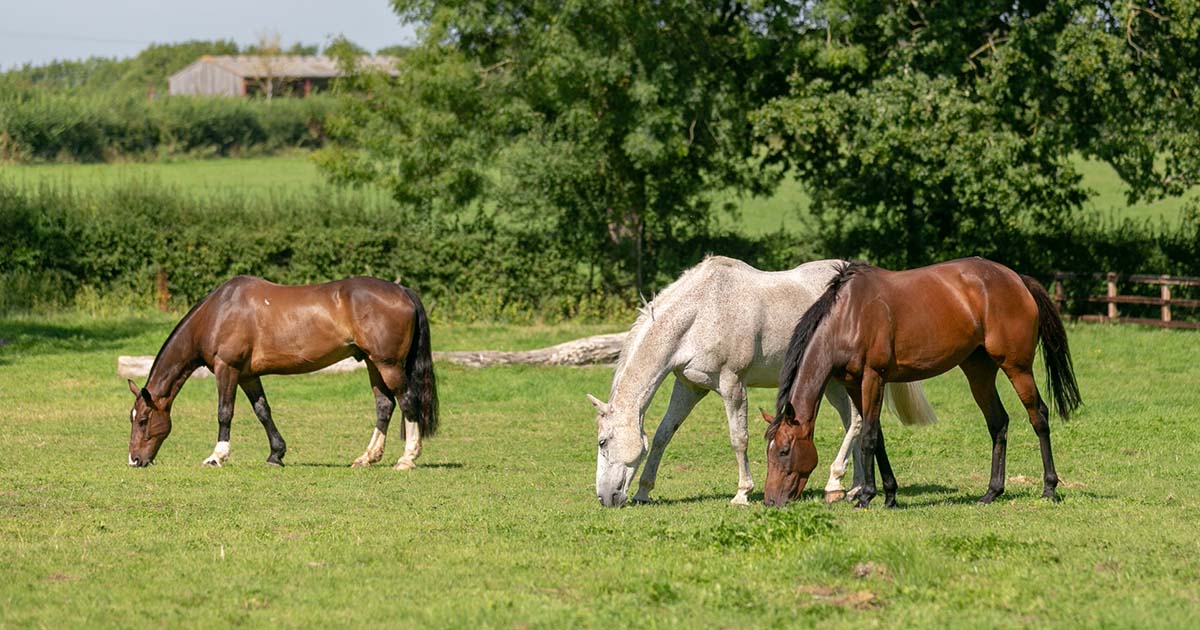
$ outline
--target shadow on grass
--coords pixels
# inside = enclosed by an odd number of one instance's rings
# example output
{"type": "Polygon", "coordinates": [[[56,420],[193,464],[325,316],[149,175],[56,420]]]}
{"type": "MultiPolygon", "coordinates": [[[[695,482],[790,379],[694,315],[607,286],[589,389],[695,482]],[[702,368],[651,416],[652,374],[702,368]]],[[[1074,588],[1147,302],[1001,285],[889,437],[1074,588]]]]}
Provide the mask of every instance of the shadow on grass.
{"type": "Polygon", "coordinates": [[[88,351],[116,349],[127,339],[141,335],[147,331],[162,327],[162,322],[130,317],[125,319],[85,321],[75,324],[57,324],[23,318],[15,319],[0,318],[0,366],[11,362],[11,358],[18,354],[31,354],[70,351],[88,351]]]}
{"type": "MultiPolygon", "coordinates": [[[[287,463],[287,467],[308,468],[342,468],[351,469],[350,463],[309,462],[300,462],[298,463],[287,463]]],[[[418,464],[417,468],[444,469],[459,469],[464,468],[463,464],[456,462],[446,462],[444,463],[422,463],[418,464]]],[[[378,465],[377,463],[376,468],[391,468],[391,465],[378,465]]]]}

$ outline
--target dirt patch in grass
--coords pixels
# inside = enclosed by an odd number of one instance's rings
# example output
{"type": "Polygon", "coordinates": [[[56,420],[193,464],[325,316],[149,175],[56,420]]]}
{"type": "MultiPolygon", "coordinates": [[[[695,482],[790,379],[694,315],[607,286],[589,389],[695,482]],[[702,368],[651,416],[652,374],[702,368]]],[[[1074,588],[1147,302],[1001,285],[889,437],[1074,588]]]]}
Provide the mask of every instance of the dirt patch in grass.
{"type": "Polygon", "coordinates": [[[796,593],[801,599],[801,606],[805,607],[825,605],[846,609],[861,610],[872,610],[882,606],[882,602],[877,594],[869,590],[849,590],[839,587],[809,584],[797,586],[796,593]]]}

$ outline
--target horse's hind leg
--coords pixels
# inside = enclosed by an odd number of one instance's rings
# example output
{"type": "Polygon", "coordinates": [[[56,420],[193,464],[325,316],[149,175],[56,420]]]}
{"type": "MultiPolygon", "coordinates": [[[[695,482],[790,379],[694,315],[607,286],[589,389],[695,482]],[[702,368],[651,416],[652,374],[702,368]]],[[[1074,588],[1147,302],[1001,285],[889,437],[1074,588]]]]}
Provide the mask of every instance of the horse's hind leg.
{"type": "Polygon", "coordinates": [[[983,413],[993,442],[992,461],[988,490],[978,501],[982,504],[988,504],[1004,492],[1005,478],[1007,432],[1009,419],[996,390],[995,382],[998,366],[988,354],[981,349],[975,352],[960,366],[967,378],[975,401],[983,413]]]}
{"type": "Polygon", "coordinates": [[[862,423],[862,418],[850,400],[844,386],[834,381],[830,381],[825,390],[825,397],[839,414],[845,431],[844,438],[839,451],[830,466],[830,476],[824,490],[826,503],[833,503],[847,497],[853,498],[861,489],[863,476],[861,458],[858,454],[862,423]],[[843,490],[842,483],[848,463],[853,454],[854,470],[853,479],[849,494],[843,490]]]}
{"type": "Polygon", "coordinates": [[[648,456],[639,479],[638,490],[632,501],[636,503],[651,503],[650,492],[654,489],[658,467],[662,457],[674,434],[698,402],[707,394],[708,390],[696,387],[677,376],[667,411],[656,430],[648,456]]]}
{"type": "Polygon", "coordinates": [[[1018,368],[1005,366],[1004,369],[1022,403],[1026,408],[1035,433],[1038,437],[1044,472],[1043,498],[1058,500],[1055,491],[1059,481],[1053,461],[1050,436],[1049,411],[1040,396],[1031,371],[1028,367],[1018,368]]]}
{"type": "Polygon", "coordinates": [[[376,403],[377,422],[371,438],[365,452],[352,463],[352,467],[363,467],[371,465],[380,461],[384,454],[387,432],[396,404],[394,389],[389,386],[375,363],[369,360],[365,360],[376,403]]]}
{"type": "Polygon", "coordinates": [[[283,458],[286,452],[286,444],[276,427],[272,417],[270,408],[259,378],[255,378],[249,381],[242,382],[241,387],[252,406],[256,415],[265,429],[270,445],[270,454],[266,461],[268,465],[283,466],[283,458]]]}

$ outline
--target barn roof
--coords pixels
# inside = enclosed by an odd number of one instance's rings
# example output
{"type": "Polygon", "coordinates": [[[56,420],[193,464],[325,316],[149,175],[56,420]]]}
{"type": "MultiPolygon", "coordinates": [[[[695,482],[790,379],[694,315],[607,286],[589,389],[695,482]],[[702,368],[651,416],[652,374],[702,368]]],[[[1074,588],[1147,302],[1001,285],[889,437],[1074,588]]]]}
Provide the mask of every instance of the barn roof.
{"type": "MultiPolygon", "coordinates": [[[[198,64],[209,64],[214,65],[242,78],[255,78],[269,76],[300,78],[331,78],[343,75],[336,60],[325,56],[293,56],[289,55],[271,56],[216,56],[206,55],[171,77],[173,77],[198,64]]],[[[358,67],[382,70],[392,74],[396,73],[394,65],[398,58],[387,56],[360,56],[357,61],[358,67]]]]}

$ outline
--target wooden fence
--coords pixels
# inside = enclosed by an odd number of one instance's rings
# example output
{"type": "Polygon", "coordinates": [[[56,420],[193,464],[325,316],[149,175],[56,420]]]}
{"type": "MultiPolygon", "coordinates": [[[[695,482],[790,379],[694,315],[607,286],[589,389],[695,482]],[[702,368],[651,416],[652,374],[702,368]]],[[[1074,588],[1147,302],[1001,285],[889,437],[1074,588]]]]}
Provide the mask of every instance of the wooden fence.
{"type": "Polygon", "coordinates": [[[1054,278],[1053,298],[1061,311],[1065,311],[1066,302],[1063,281],[1079,279],[1102,280],[1106,283],[1106,294],[1101,296],[1090,295],[1085,298],[1089,302],[1106,304],[1106,313],[1102,315],[1084,314],[1078,318],[1084,321],[1123,323],[1133,323],[1152,326],[1179,328],[1200,329],[1200,321],[1182,321],[1173,318],[1172,307],[1191,308],[1200,307],[1200,300],[1194,299],[1172,298],[1171,287],[1200,287],[1200,278],[1184,277],[1175,277],[1164,275],[1121,275],[1114,273],[1079,273],[1057,272],[1054,278]],[[1160,318],[1122,317],[1118,309],[1119,304],[1152,305],[1160,306],[1160,318]],[[1126,283],[1159,286],[1159,296],[1139,295],[1122,295],[1118,293],[1118,283],[1126,283]]]}

